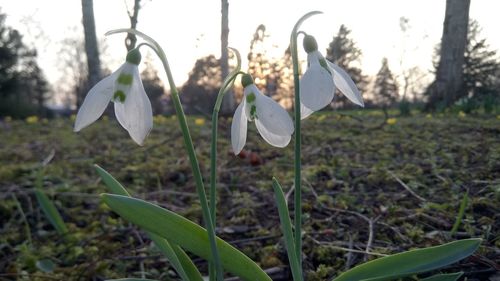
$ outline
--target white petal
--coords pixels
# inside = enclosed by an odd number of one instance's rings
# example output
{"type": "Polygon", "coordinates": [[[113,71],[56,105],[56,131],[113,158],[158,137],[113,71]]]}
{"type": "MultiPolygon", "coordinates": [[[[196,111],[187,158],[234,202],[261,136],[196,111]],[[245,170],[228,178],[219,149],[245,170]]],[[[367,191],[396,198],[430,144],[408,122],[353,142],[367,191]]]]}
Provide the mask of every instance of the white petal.
{"type": "Polygon", "coordinates": [[[135,68],[133,72],[133,84],[129,94],[127,94],[123,107],[123,112],[118,108],[117,118],[122,125],[126,124],[125,128],[131,137],[137,144],[142,145],[145,139],[151,130],[153,125],[152,109],[151,104],[146,94],[137,68],[135,68]]]}
{"type": "Polygon", "coordinates": [[[274,134],[264,126],[264,124],[257,119],[256,118],[255,122],[257,129],[262,137],[266,141],[273,146],[282,148],[287,146],[291,139],[291,135],[284,135],[282,136],[274,134]]]}
{"type": "Polygon", "coordinates": [[[318,64],[311,64],[307,70],[302,77],[300,83],[300,99],[304,106],[314,111],[317,111],[325,107],[330,104],[333,99],[335,90],[335,86],[331,74],[327,70],[317,63],[318,64]]]}
{"type": "Polygon", "coordinates": [[[128,124],[126,123],[125,110],[124,103],[118,102],[114,102],[114,109],[115,115],[118,121],[123,128],[126,129],[128,128],[128,124]]]}
{"type": "Polygon", "coordinates": [[[241,151],[246,143],[247,131],[247,122],[246,114],[244,114],[245,106],[245,100],[243,100],[237,108],[235,112],[232,120],[231,129],[231,142],[233,151],[237,156],[241,151]]]}
{"type": "Polygon", "coordinates": [[[361,94],[353,81],[347,72],[345,72],[342,68],[331,62],[327,61],[328,65],[333,71],[333,77],[336,87],[352,102],[360,106],[364,107],[364,103],[361,94]]]}
{"type": "Polygon", "coordinates": [[[270,132],[275,135],[282,136],[289,136],[293,133],[294,129],[294,125],[292,120],[288,112],[275,101],[271,98],[262,94],[258,93],[255,101],[257,118],[262,125],[270,132]]]}
{"type": "Polygon", "coordinates": [[[301,103],[300,102],[301,110],[300,108],[301,112],[301,120],[302,120],[310,116],[314,111],[306,107],[301,103]]]}
{"type": "Polygon", "coordinates": [[[113,95],[114,81],[116,77],[116,72],[111,75],[98,82],[95,86],[91,88],[79,110],[77,114],[74,127],[74,131],[77,132],[89,125],[98,119],[102,115],[111,99],[113,95]]]}

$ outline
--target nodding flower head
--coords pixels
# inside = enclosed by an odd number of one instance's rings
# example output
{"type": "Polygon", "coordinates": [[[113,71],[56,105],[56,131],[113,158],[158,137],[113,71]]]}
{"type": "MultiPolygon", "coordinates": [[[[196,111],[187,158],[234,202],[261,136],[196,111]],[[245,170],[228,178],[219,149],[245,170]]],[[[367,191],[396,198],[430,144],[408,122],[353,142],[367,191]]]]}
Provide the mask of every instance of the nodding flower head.
{"type": "Polygon", "coordinates": [[[133,49],[127,55],[125,63],[114,72],[99,82],[92,88],[91,88],[77,114],[74,126],[74,131],[77,132],[91,124],[97,120],[102,115],[111,100],[114,104],[115,115],[118,121],[128,132],[131,137],[137,144],[142,145],[146,137],[152,128],[153,122],[151,104],[144,89],[139,73],[138,66],[141,60],[141,55],[138,49],[133,49]]]}
{"type": "Polygon", "coordinates": [[[253,121],[263,139],[275,147],[283,147],[287,146],[291,139],[294,128],[292,120],[286,110],[271,98],[261,93],[254,83],[250,74],[243,74],[241,81],[244,88],[244,96],[241,102],[237,108],[234,114],[231,127],[231,137],[232,147],[235,154],[239,154],[243,148],[246,142],[247,130],[247,125],[248,121],[253,121]]]}
{"type": "Polygon", "coordinates": [[[363,100],[361,94],[355,84],[347,73],[341,68],[335,64],[325,59],[322,54],[318,51],[318,46],[314,37],[309,35],[305,35],[303,41],[304,48],[307,53],[308,68],[302,77],[300,83],[301,119],[306,118],[314,112],[319,110],[330,104],[333,100],[336,88],[337,88],[352,102],[360,106],[364,106],[363,100]]]}

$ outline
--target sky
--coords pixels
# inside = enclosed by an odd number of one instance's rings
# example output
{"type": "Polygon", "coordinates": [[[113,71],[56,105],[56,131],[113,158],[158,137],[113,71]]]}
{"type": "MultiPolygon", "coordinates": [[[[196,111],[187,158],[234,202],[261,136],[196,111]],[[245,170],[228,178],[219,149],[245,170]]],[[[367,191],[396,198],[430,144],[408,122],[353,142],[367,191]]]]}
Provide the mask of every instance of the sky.
{"type": "MultiPolygon", "coordinates": [[[[255,0],[251,1],[229,0],[229,46],[237,48],[245,60],[254,31],[258,25],[265,24],[270,55],[280,56],[288,45],[290,32],[298,18],[309,11],[318,10],[325,14],[312,17],[303,24],[301,30],[316,37],[320,51],[324,52],[342,23],[352,30],[351,36],[363,52],[362,67],[366,74],[375,75],[380,67],[382,58],[387,57],[394,73],[401,72],[401,61],[404,68],[417,66],[424,71],[432,70],[433,48],[440,42],[446,0],[352,0],[348,1],[330,0],[255,0]],[[401,17],[409,18],[410,30],[405,34],[401,32],[399,22],[401,17]]],[[[146,33],[157,40],[166,52],[177,86],[181,86],[187,80],[189,72],[198,58],[211,54],[220,56],[220,1],[210,0],[183,0],[179,1],[157,0],[142,0],[143,6],[140,12],[137,29],[146,33]]],[[[74,38],[83,36],[81,24],[81,0],[0,0],[1,12],[7,14],[7,24],[21,31],[25,36],[24,41],[37,47],[39,56],[38,60],[50,83],[58,83],[64,78],[58,69],[61,41],[68,37],[74,38]]],[[[105,38],[104,33],[109,30],[130,26],[125,0],[94,0],[94,10],[98,39],[106,42],[106,52],[102,54],[102,60],[113,71],[124,61],[124,35],[115,35],[105,38]]],[[[498,31],[500,24],[497,13],[500,9],[500,0],[476,0],[471,2],[470,17],[477,20],[483,29],[482,34],[493,49],[500,50],[500,37],[498,31]]],[[[302,50],[298,57],[305,60],[306,54],[302,50]]],[[[156,59],[156,64],[160,70],[160,63],[156,59]]],[[[133,5],[133,1],[128,1],[129,5],[133,5]]]]}

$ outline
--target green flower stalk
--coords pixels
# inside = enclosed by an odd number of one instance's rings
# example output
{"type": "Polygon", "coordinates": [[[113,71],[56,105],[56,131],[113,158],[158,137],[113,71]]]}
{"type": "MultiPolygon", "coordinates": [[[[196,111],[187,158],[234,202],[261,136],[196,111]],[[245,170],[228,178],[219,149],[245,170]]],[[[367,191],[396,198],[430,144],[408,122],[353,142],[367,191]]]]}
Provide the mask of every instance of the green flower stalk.
{"type": "Polygon", "coordinates": [[[303,22],[308,18],[314,15],[323,13],[319,11],[313,11],[306,14],[299,19],[292,30],[290,41],[291,52],[292,56],[295,98],[294,96],[294,117],[295,123],[294,170],[295,175],[294,184],[295,188],[294,195],[294,218],[295,235],[294,233],[296,255],[300,267],[302,263],[302,237],[301,230],[302,226],[301,181],[301,113],[299,69],[299,65],[297,47],[297,40],[298,30],[303,22]]]}
{"type": "MultiPolygon", "coordinates": [[[[236,56],[237,60],[237,65],[235,69],[226,77],[220,90],[217,97],[212,116],[212,130],[211,143],[210,166],[210,182],[209,199],[210,205],[209,204],[211,220],[216,228],[216,216],[217,196],[216,192],[217,174],[217,140],[218,118],[220,109],[224,95],[230,90],[238,74],[240,74],[241,64],[241,58],[240,54],[237,50],[233,48],[228,48],[233,51],[236,56]]],[[[214,274],[215,270],[215,266],[212,262],[209,265],[209,275],[211,279],[214,274]]]]}
{"type": "Polygon", "coordinates": [[[221,264],[219,255],[216,244],[215,227],[211,217],[205,190],[200,168],[194,148],[188,125],[186,119],[173,78],[166,55],[161,47],[154,39],[143,33],[134,29],[118,29],[107,32],[106,35],[128,32],[138,36],[144,39],[147,43],[143,44],[150,47],[159,57],[162,63],[167,76],[171,92],[171,96],[182,133],[195,179],[196,187],[202,209],[203,219],[206,226],[210,243],[210,249],[215,262],[217,281],[223,281],[223,270],[221,264]]]}

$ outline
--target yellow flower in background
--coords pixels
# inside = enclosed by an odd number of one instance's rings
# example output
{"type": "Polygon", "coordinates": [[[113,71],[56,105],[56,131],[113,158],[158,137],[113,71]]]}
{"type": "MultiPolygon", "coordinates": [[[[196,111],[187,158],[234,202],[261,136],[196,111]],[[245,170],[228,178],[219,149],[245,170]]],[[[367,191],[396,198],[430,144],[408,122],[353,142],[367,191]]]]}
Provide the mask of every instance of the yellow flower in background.
{"type": "Polygon", "coordinates": [[[203,126],[205,123],[205,119],[201,118],[196,118],[195,121],[195,125],[199,126],[203,126]]]}
{"type": "Polygon", "coordinates": [[[461,118],[465,118],[466,117],[466,113],[465,113],[462,111],[461,110],[458,114],[459,117],[461,118]]]}
{"type": "Polygon", "coordinates": [[[30,116],[26,118],[26,122],[29,124],[34,124],[39,122],[37,121],[39,121],[37,116],[30,116]]]}
{"type": "Polygon", "coordinates": [[[167,119],[165,116],[161,115],[157,115],[153,117],[154,121],[154,122],[158,123],[162,124],[160,123],[164,123],[168,120],[167,119]]]}
{"type": "Polygon", "coordinates": [[[426,117],[427,118],[429,119],[433,117],[432,114],[427,114],[426,117]]]}
{"type": "Polygon", "coordinates": [[[395,118],[388,118],[386,122],[388,125],[393,125],[397,123],[397,119],[395,118]]]}
{"type": "Polygon", "coordinates": [[[320,115],[317,119],[317,121],[321,122],[322,121],[326,119],[326,115],[324,114],[322,115],[320,115]]]}
{"type": "Polygon", "coordinates": [[[76,119],[76,114],[72,114],[70,117],[70,119],[73,123],[76,119]]]}
{"type": "Polygon", "coordinates": [[[497,115],[496,118],[500,120],[500,115],[497,115]]]}
{"type": "Polygon", "coordinates": [[[4,117],[4,122],[8,123],[12,121],[12,117],[8,116],[5,116],[7,117],[4,117]]]}

